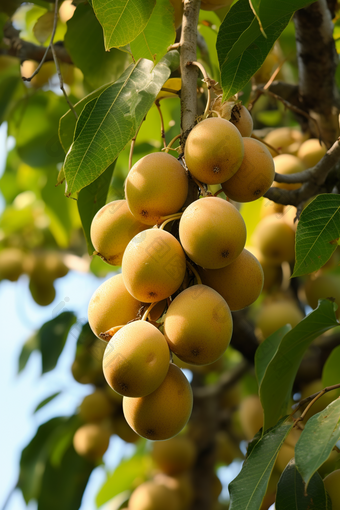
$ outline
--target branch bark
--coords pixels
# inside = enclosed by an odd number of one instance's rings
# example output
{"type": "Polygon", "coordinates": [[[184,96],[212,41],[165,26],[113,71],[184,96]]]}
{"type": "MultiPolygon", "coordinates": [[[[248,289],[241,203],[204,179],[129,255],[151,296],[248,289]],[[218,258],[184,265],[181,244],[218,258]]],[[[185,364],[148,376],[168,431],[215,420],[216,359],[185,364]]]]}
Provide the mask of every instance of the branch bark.
{"type": "MultiPolygon", "coordinates": [[[[307,7],[296,12],[294,18],[295,25],[298,57],[300,108],[307,110],[318,123],[323,141],[329,147],[339,135],[339,123],[338,119],[339,97],[335,83],[335,72],[339,60],[337,54],[333,37],[333,25],[331,15],[326,0],[320,0],[307,7]]],[[[313,122],[308,122],[305,127],[309,129],[313,136],[317,136],[313,122]]]]}

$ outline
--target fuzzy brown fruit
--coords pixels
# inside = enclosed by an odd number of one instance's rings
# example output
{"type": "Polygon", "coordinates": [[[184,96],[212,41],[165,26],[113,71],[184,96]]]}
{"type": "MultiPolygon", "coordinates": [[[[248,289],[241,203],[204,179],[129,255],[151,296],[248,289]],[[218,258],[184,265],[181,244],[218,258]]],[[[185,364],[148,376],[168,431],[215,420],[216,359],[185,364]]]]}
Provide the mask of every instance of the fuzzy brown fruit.
{"type": "Polygon", "coordinates": [[[79,408],[79,414],[85,422],[95,422],[100,421],[108,417],[112,414],[114,408],[109,398],[103,390],[97,389],[91,394],[85,396],[79,408]]]}
{"type": "Polygon", "coordinates": [[[204,365],[212,363],[222,356],[229,344],[231,338],[233,327],[232,317],[227,303],[218,292],[205,285],[194,285],[181,292],[170,305],[166,314],[164,324],[164,333],[171,350],[181,360],[194,365],[204,365]]]}
{"type": "Polygon", "coordinates": [[[236,173],[242,162],[244,154],[244,149],[242,136],[236,127],[230,121],[220,118],[214,117],[203,120],[192,129],[187,139],[184,152],[186,164],[190,172],[195,178],[204,183],[211,184],[218,184],[224,182],[230,178],[236,173]]]}
{"type": "Polygon", "coordinates": [[[103,359],[103,369],[104,375],[108,383],[116,392],[129,397],[141,397],[150,394],[158,388],[166,376],[169,367],[170,357],[169,349],[164,335],[154,326],[148,322],[139,320],[128,324],[119,330],[110,341],[106,347],[103,359]]]}
{"type": "Polygon", "coordinates": [[[340,469],[334,471],[324,478],[323,482],[326,489],[330,497],[332,504],[332,510],[340,510],[340,495],[339,491],[340,479],[340,469]]]}
{"type": "Polygon", "coordinates": [[[236,104],[232,110],[231,121],[239,131],[242,137],[250,137],[253,130],[253,120],[251,115],[248,109],[243,105],[236,104]]]}
{"type": "Polygon", "coordinates": [[[181,434],[166,441],[159,441],[152,444],[152,457],[159,469],[164,473],[171,475],[175,475],[191,469],[196,459],[196,448],[195,443],[187,436],[181,434]]]}
{"type": "Polygon", "coordinates": [[[281,299],[281,300],[268,303],[264,302],[257,316],[255,323],[259,331],[260,340],[265,339],[284,325],[289,324],[294,328],[304,317],[303,313],[294,301],[289,299],[281,299]]]}
{"type": "Polygon", "coordinates": [[[239,412],[239,417],[242,428],[248,440],[252,439],[256,433],[260,430],[263,425],[263,410],[260,399],[257,395],[250,395],[241,401],[239,412]]]}
{"type": "Polygon", "coordinates": [[[7,279],[13,282],[18,280],[18,279],[24,271],[25,259],[25,255],[23,251],[17,248],[5,248],[0,251],[0,280],[7,279]]]}
{"type": "Polygon", "coordinates": [[[191,386],[185,376],[179,368],[173,364],[170,364],[167,375],[161,385],[152,393],[144,397],[135,398],[127,397],[123,397],[123,410],[126,420],[132,429],[138,434],[146,439],[155,440],[162,440],[169,439],[179,433],[189,420],[191,414],[193,402],[193,398],[191,386]]]}
{"type": "Polygon", "coordinates": [[[116,326],[124,325],[136,318],[141,303],[134,298],[127,290],[124,284],[122,274],[118,274],[105,281],[94,293],[90,301],[88,311],[88,318],[90,326],[95,335],[100,338],[100,334],[116,326]]]}
{"type": "Polygon", "coordinates": [[[182,247],[175,237],[166,231],[158,229],[152,229],[141,232],[132,239],[125,250],[122,263],[122,275],[127,289],[134,298],[146,303],[150,303],[166,299],[178,289],[184,278],[186,267],[185,256],[182,247]]]}
{"type": "Polygon", "coordinates": [[[121,266],[123,254],[127,245],[135,235],[145,229],[145,224],[136,220],[129,210],[126,200],[117,200],[107,204],[98,211],[92,221],[90,233],[93,246],[100,256],[108,263],[115,266],[121,266]]]}
{"type": "Polygon", "coordinates": [[[240,202],[250,202],[256,200],[265,194],[272,184],[275,176],[274,160],[266,146],[261,142],[252,138],[243,137],[244,147],[244,157],[240,167],[234,176],[222,184],[222,188],[226,195],[233,200],[240,202]]]}
{"type": "MultiPolygon", "coordinates": [[[[305,170],[305,166],[299,158],[293,155],[289,154],[282,154],[275,157],[274,158],[275,172],[279,174],[286,175],[290,175],[299,173],[305,170]]],[[[282,189],[292,190],[297,189],[301,187],[301,183],[279,183],[275,181],[273,184],[274,187],[278,187],[282,189]]]]}
{"type": "Polygon", "coordinates": [[[220,269],[199,269],[199,274],[204,284],[209,286],[219,293],[226,301],[231,311],[235,311],[243,309],[253,303],[259,296],[262,290],[264,282],[264,273],[261,265],[255,256],[247,250],[245,248],[238,257],[229,265],[220,269]]]}
{"type": "Polygon", "coordinates": [[[179,237],[184,250],[191,260],[200,266],[209,269],[216,269],[227,266],[235,260],[240,254],[244,247],[246,239],[246,227],[243,218],[236,208],[230,203],[218,197],[207,197],[195,201],[187,207],[182,216],[179,225],[179,237]]]}
{"type": "Polygon", "coordinates": [[[252,239],[255,247],[259,249],[263,256],[269,263],[276,264],[280,264],[285,261],[293,262],[295,257],[295,231],[281,218],[279,218],[275,215],[271,215],[262,219],[255,228],[252,239]]]}
{"type": "Polygon", "coordinates": [[[180,510],[180,500],[177,492],[164,485],[162,485],[152,480],[140,484],[132,494],[129,501],[129,510],[180,510]]]}
{"type": "Polygon", "coordinates": [[[98,461],[104,454],[108,448],[110,439],[110,434],[107,429],[98,424],[93,423],[91,424],[87,424],[79,428],[76,432],[73,438],[73,443],[75,450],[79,455],[87,458],[93,461],[98,461]]]}
{"type": "Polygon", "coordinates": [[[125,190],[126,198],[130,211],[137,220],[147,225],[154,225],[160,222],[162,217],[173,214],[179,211],[184,204],[188,193],[188,179],[185,171],[181,164],[177,159],[170,155],[162,152],[163,153],[152,153],[140,159],[131,169],[127,177],[125,184],[125,190]]]}

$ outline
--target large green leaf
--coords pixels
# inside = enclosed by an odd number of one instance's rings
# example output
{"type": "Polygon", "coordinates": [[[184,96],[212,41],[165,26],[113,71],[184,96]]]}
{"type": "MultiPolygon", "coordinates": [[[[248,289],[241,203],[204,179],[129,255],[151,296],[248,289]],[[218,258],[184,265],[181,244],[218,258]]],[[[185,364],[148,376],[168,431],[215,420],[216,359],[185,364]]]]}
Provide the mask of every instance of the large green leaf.
{"type": "Polygon", "coordinates": [[[18,367],[18,373],[19,373],[25,368],[28,361],[32,353],[39,348],[38,340],[36,335],[32,335],[25,343],[22,348],[21,352],[19,356],[18,367]]]}
{"type": "Polygon", "coordinates": [[[105,50],[115,47],[121,47],[126,45],[132,41],[143,31],[147,24],[154,8],[156,4],[156,0],[116,0],[113,2],[107,2],[107,0],[93,0],[92,2],[95,13],[104,30],[105,50]]]}
{"type": "MultiPolygon", "coordinates": [[[[60,142],[66,154],[67,153],[74,139],[75,130],[77,122],[76,118],[71,110],[68,110],[61,118],[59,122],[59,136],[60,142]]],[[[110,84],[106,84],[91,93],[74,105],[74,109],[79,116],[86,105],[88,103],[99,96],[110,84]]]]}
{"type": "Polygon", "coordinates": [[[96,496],[96,504],[98,508],[117,495],[125,491],[133,489],[133,482],[136,480],[145,480],[150,469],[151,465],[150,456],[137,454],[128,459],[121,461],[118,467],[108,477],[96,496]]]}
{"type": "Polygon", "coordinates": [[[61,116],[67,111],[68,107],[64,99],[50,91],[41,91],[27,97],[20,102],[12,114],[9,121],[9,134],[15,137],[16,141],[16,148],[19,155],[24,162],[33,167],[43,167],[62,162],[64,158],[64,152],[60,144],[58,137],[58,123],[61,116]]]}
{"type": "Polygon", "coordinates": [[[311,480],[307,491],[301,475],[296,468],[293,458],[288,464],[282,474],[277,487],[277,490],[275,506],[276,510],[331,510],[332,506],[320,475],[316,472],[311,480]]]}
{"type": "Polygon", "coordinates": [[[54,418],[43,424],[38,428],[36,434],[27,446],[22,451],[20,463],[20,471],[19,475],[18,486],[21,490],[24,498],[27,504],[32,499],[36,499],[39,495],[41,487],[41,480],[43,475],[46,462],[51,450],[53,443],[51,439],[55,430],[65,422],[65,418],[54,418]]]}
{"type": "Polygon", "coordinates": [[[77,202],[79,214],[81,219],[82,225],[87,243],[88,252],[91,256],[94,251],[90,235],[90,229],[93,218],[100,208],[105,205],[115,165],[115,161],[94,181],[88,186],[82,189],[79,193],[77,202]]]}
{"type": "Polygon", "coordinates": [[[320,194],[302,211],[296,234],[296,258],[293,277],[300,276],[316,271],[326,263],[338,246],[338,241],[340,237],[340,196],[333,194],[320,194]]]}
{"type": "MultiPolygon", "coordinates": [[[[326,331],[338,325],[334,311],[334,304],[327,300],[321,300],[316,310],[312,312],[283,337],[274,355],[268,365],[259,388],[259,393],[264,412],[264,430],[274,425],[280,417],[286,413],[290,398],[294,380],[298,369],[304,354],[313,340],[326,331]]],[[[265,344],[259,346],[260,351],[265,348],[265,344]]]]}
{"type": "Polygon", "coordinates": [[[59,396],[61,392],[59,391],[55,393],[44,399],[38,404],[33,412],[35,413],[45,406],[46,405],[53,400],[58,396],[59,396]]]}
{"type": "Polygon", "coordinates": [[[38,501],[38,510],[72,510],[78,509],[81,504],[82,497],[90,475],[95,465],[85,458],[78,455],[71,444],[65,452],[59,466],[52,465],[50,461],[47,462],[42,479],[41,490],[38,501]]]}
{"type": "Polygon", "coordinates": [[[327,459],[336,444],[340,438],[340,397],[330,404],[321,412],[313,416],[308,420],[304,429],[295,447],[295,458],[297,468],[305,483],[308,484],[312,476],[327,459]]]}
{"type": "Polygon", "coordinates": [[[221,79],[224,99],[228,98],[243,88],[254,74],[261,66],[274,43],[287,25],[295,9],[312,3],[307,0],[299,2],[294,1],[278,0],[274,3],[269,0],[262,2],[267,6],[262,9],[262,3],[260,9],[262,28],[267,37],[264,37],[257,19],[250,5],[248,0],[238,0],[231,8],[222,22],[217,39],[217,49],[221,72],[221,79]]]}
{"type": "Polygon", "coordinates": [[[157,63],[166,53],[169,46],[174,43],[176,35],[173,18],[174,16],[174,10],[169,0],[157,0],[157,3],[147,24],[143,31],[130,43],[130,48],[136,62],[140,58],[147,58],[157,63]]]}
{"type": "Polygon", "coordinates": [[[19,84],[21,80],[19,76],[9,76],[1,80],[0,85],[0,125],[5,119],[7,111],[12,98],[15,94],[19,84]]]}
{"type": "Polygon", "coordinates": [[[261,348],[256,349],[255,358],[255,372],[259,387],[261,384],[267,368],[270,362],[276,353],[279,346],[283,337],[292,329],[290,325],[287,324],[265,339],[261,345],[261,348]]]}
{"type": "Polygon", "coordinates": [[[76,321],[76,315],[72,312],[66,311],[44,324],[37,333],[37,343],[42,355],[42,373],[52,370],[56,365],[64,346],[71,327],[76,321]]]}
{"type": "Polygon", "coordinates": [[[100,176],[104,171],[117,157],[134,135],[147,112],[151,107],[164,82],[169,78],[172,67],[178,67],[178,51],[171,51],[154,67],[151,61],[143,59],[136,64],[130,66],[116,82],[108,87],[95,101],[94,106],[87,104],[78,120],[76,131],[76,137],[66,157],[64,168],[65,175],[67,182],[67,193],[71,194],[79,191],[100,176]]]}
{"type": "MultiPolygon", "coordinates": [[[[325,364],[323,368],[322,377],[322,386],[325,387],[334,385],[340,383],[340,373],[339,369],[340,365],[340,345],[333,349],[331,353],[327,359],[325,364]]],[[[335,399],[335,397],[340,395],[340,389],[332,391],[332,396],[333,394],[335,399]]]]}
{"type": "Polygon", "coordinates": [[[94,89],[106,83],[116,80],[124,70],[128,64],[128,53],[115,49],[109,52],[105,51],[102,28],[95,15],[90,5],[82,3],[78,5],[72,17],[67,23],[67,32],[65,36],[65,45],[75,65],[83,72],[85,79],[94,89]]]}
{"type": "Polygon", "coordinates": [[[230,510],[259,510],[261,506],[275,461],[280,449],[293,425],[293,422],[287,418],[280,421],[277,425],[265,433],[252,449],[250,454],[246,459],[238,476],[230,483],[229,488],[231,501],[230,510]]]}

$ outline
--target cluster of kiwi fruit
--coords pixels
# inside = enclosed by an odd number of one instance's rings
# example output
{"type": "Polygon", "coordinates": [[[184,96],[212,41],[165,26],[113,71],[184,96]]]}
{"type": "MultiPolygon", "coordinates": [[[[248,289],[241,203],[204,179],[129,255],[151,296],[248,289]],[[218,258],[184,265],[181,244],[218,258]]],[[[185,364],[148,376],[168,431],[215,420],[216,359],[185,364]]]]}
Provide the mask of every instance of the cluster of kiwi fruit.
{"type": "Polygon", "coordinates": [[[191,365],[208,365],[219,359],[229,345],[233,328],[231,311],[239,310],[253,303],[262,291],[263,271],[256,257],[245,249],[246,231],[244,220],[238,210],[229,200],[214,195],[212,186],[239,202],[258,200],[268,189],[274,180],[274,160],[265,144],[250,137],[252,130],[252,120],[248,110],[238,103],[232,106],[230,120],[224,118],[215,101],[214,110],[216,116],[202,120],[189,132],[183,155],[178,159],[165,152],[150,154],[137,161],[128,174],[125,184],[125,200],[118,200],[103,207],[94,218],[91,227],[91,238],[97,254],[110,264],[122,266],[122,271],[102,284],[93,295],[88,309],[89,325],[98,337],[108,341],[103,360],[104,375],[111,388],[123,396],[123,410],[128,423],[141,436],[154,440],[167,439],[177,434],[189,420],[192,406],[191,387],[182,372],[171,360],[172,352],[180,360],[191,365]],[[188,203],[189,176],[196,183],[202,197],[188,203]]]}
{"type": "Polygon", "coordinates": [[[35,253],[27,252],[20,248],[14,247],[5,247],[0,252],[0,280],[6,279],[13,282],[18,280],[23,273],[29,275],[29,288],[34,301],[41,306],[46,306],[52,303],[55,298],[56,292],[54,286],[54,281],[58,278],[64,277],[68,272],[68,268],[65,263],[61,254],[56,251],[43,251],[35,253]]]}

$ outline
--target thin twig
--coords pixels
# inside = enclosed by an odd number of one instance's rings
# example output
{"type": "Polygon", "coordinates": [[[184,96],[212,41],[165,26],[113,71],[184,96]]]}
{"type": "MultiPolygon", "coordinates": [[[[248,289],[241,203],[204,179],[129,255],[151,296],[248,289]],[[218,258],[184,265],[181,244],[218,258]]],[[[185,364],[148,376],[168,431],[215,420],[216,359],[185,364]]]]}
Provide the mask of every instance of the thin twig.
{"type": "Polygon", "coordinates": [[[223,391],[231,387],[249,370],[250,366],[249,362],[247,360],[243,359],[235,368],[229,371],[224,372],[217,383],[205,386],[201,386],[193,388],[194,399],[204,399],[211,398],[218,395],[223,391]]]}
{"type": "MultiPolygon", "coordinates": [[[[52,47],[54,38],[56,31],[58,19],[58,4],[59,0],[55,0],[54,18],[53,23],[53,27],[50,42],[43,56],[43,57],[38,66],[31,76],[27,78],[22,76],[22,80],[30,82],[33,78],[33,77],[37,75],[46,59],[49,50],[51,50],[53,54],[53,50],[52,47]]],[[[54,59],[54,55],[53,55],[53,59],[54,59]]]]}
{"type": "Polygon", "coordinates": [[[322,390],[307,397],[299,402],[297,407],[295,408],[293,413],[292,414],[296,413],[305,403],[309,402],[309,403],[301,415],[301,416],[296,419],[295,422],[294,426],[300,421],[302,421],[313,404],[326,393],[335,389],[336,389],[340,388],[340,382],[339,384],[328,386],[322,390]]]}
{"type": "Polygon", "coordinates": [[[188,61],[187,66],[193,65],[197,66],[200,70],[202,74],[204,79],[203,80],[206,84],[207,86],[208,96],[206,105],[205,110],[203,115],[203,119],[207,118],[207,117],[209,113],[211,102],[211,90],[212,86],[211,84],[211,80],[207,74],[205,69],[203,65],[200,63],[196,61],[188,61]]]}
{"type": "Polygon", "coordinates": [[[74,106],[69,99],[64,87],[64,83],[58,60],[55,51],[54,46],[52,43],[51,48],[51,49],[53,56],[54,61],[59,79],[60,87],[63,93],[67,103],[76,119],[77,121],[78,119],[78,115],[74,107],[74,106]]]}
{"type": "Polygon", "coordinates": [[[160,106],[159,101],[155,101],[155,105],[158,111],[160,116],[161,128],[161,137],[163,142],[163,146],[165,150],[167,146],[166,143],[165,132],[164,125],[164,121],[162,113],[160,106]]]}
{"type": "Polygon", "coordinates": [[[272,150],[276,152],[278,155],[282,153],[281,152],[271,145],[267,143],[264,139],[261,139],[261,138],[257,136],[252,132],[250,136],[256,140],[260,141],[261,142],[267,146],[272,150]]]}

